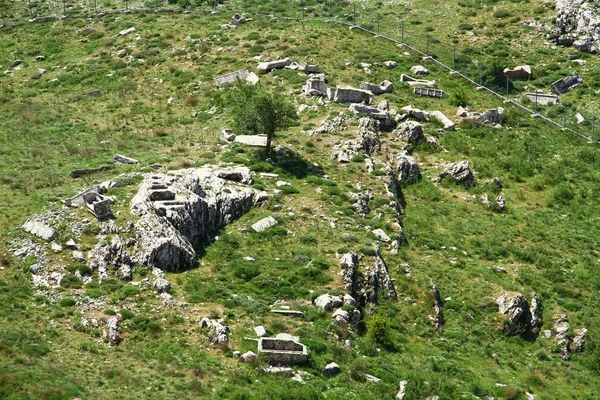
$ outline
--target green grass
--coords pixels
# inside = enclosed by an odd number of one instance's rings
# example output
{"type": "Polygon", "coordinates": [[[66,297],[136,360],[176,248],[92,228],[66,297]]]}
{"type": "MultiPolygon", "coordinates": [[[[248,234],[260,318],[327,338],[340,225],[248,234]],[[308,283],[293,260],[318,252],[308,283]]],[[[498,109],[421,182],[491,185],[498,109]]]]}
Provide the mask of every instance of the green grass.
{"type": "MultiPolygon", "coordinates": [[[[336,251],[362,252],[362,267],[375,265],[372,234],[364,227],[381,228],[393,237],[396,214],[390,207],[385,175],[366,173],[363,155],[344,167],[330,161],[331,146],[354,136],[356,125],[330,135],[308,137],[300,131],[346,109],[338,104],[301,115],[301,124],[276,136],[274,144],[288,148],[287,155],[264,159],[258,152],[217,142],[220,128],[227,125],[222,109],[208,113],[220,100],[212,78],[237,69],[254,67],[253,57],[260,54],[319,64],[331,86],[393,80],[394,93],[380,97],[397,109],[408,104],[427,110],[439,109],[452,118],[460,101],[480,110],[503,104],[429,63],[383,40],[334,24],[270,20],[265,17],[231,31],[218,30],[229,14],[199,15],[110,15],[90,21],[78,18],[8,27],[0,31],[0,63],[5,71],[15,58],[25,62],[13,75],[0,75],[0,207],[2,251],[0,277],[0,397],[5,398],[329,398],[394,398],[400,380],[408,380],[407,398],[422,398],[436,394],[445,399],[483,397],[522,398],[527,390],[540,399],[595,398],[600,357],[598,252],[600,225],[599,188],[600,157],[596,147],[509,108],[505,131],[469,126],[437,135],[435,123],[425,123],[425,134],[436,136],[448,153],[423,145],[413,149],[424,179],[403,189],[408,208],[402,219],[407,242],[395,256],[382,249],[398,292],[398,302],[381,302],[353,336],[331,325],[331,315],[308,304],[319,293],[343,294],[336,251]],[[141,171],[154,162],[170,169],[235,160],[258,172],[273,172],[293,185],[225,228],[206,250],[197,269],[168,276],[176,300],[189,305],[166,308],[151,287],[124,284],[115,278],[84,285],[74,272],[89,273],[60,254],[51,257],[73,269],[53,295],[32,288],[28,261],[15,260],[6,251],[12,238],[26,236],[16,228],[32,214],[61,206],[61,200],[94,183],[125,173],[141,171]],[[567,312],[572,328],[589,328],[586,351],[563,363],[553,340],[505,336],[494,299],[503,291],[537,292],[543,300],[544,329],[552,329],[554,315],[567,312]],[[232,357],[232,350],[255,350],[252,327],[263,324],[271,336],[283,332],[299,335],[310,351],[305,385],[265,373],[232,357]],[[414,97],[409,88],[398,84],[400,75],[421,62],[450,97],[441,101],[414,97]],[[468,159],[476,172],[475,184],[468,189],[445,182],[433,185],[442,163],[468,159]],[[198,326],[199,317],[220,316],[232,327],[229,346],[213,347],[198,326]],[[82,318],[99,320],[100,326],[119,309],[123,317],[123,343],[115,348],[104,345],[101,328],[81,325],[82,318]],[[72,169],[109,165],[115,152],[140,159],[140,166],[119,166],[76,181],[68,176],[72,169]],[[445,327],[437,332],[429,319],[433,304],[428,288],[433,278],[445,300],[445,327]],[[365,217],[353,214],[350,196],[358,182],[375,196],[365,217]],[[280,298],[306,313],[306,319],[272,317],[269,306],[280,298]],[[505,196],[508,210],[499,214],[473,200],[483,194],[505,196]],[[242,231],[266,215],[277,215],[277,227],[260,234],[242,231]],[[394,71],[375,66],[367,76],[357,64],[389,61],[400,63],[394,71]],[[326,380],[320,371],[329,360],[339,363],[343,373],[326,380]],[[85,304],[102,299],[106,304],[90,315],[72,303],[85,304]],[[141,36],[114,37],[119,31],[134,26],[141,36]],[[365,382],[364,372],[382,379],[375,384],[365,382]],[[488,181],[498,176],[504,187],[500,190],[488,181]],[[49,72],[34,79],[38,66],[49,72]],[[405,262],[412,266],[411,276],[404,275],[405,262]],[[100,96],[89,96],[91,89],[101,89],[100,96]],[[47,61],[31,61],[41,53],[47,61]]],[[[370,2],[359,5],[359,24],[375,26],[378,11],[382,33],[399,38],[400,20],[405,20],[406,40],[423,51],[428,33],[432,53],[449,64],[456,45],[459,69],[477,77],[476,62],[490,66],[499,61],[535,65],[533,80],[515,84],[513,96],[518,97],[527,85],[543,88],[570,68],[566,49],[546,51],[540,34],[521,26],[515,15],[548,18],[553,13],[540,2],[463,1],[434,3],[418,0],[407,6],[382,7],[370,2]],[[530,38],[533,44],[516,52],[517,43],[530,38]],[[494,18],[504,8],[510,16],[494,18]],[[452,23],[437,24],[441,17],[452,23]]],[[[306,78],[291,70],[260,76],[263,85],[292,95],[295,105],[318,103],[297,95],[306,78]]],[[[128,202],[137,189],[138,178],[108,194],[116,196],[117,226],[125,227],[129,219],[128,202]]],[[[572,110],[594,110],[593,91],[587,88],[564,95],[572,110]]],[[[84,250],[92,249],[100,224],[89,223],[78,240],[84,250]]],[[[307,1],[307,16],[327,16],[324,4],[307,1]]],[[[399,148],[387,133],[379,161],[399,148]]],[[[276,179],[256,176],[255,188],[274,190],[276,179]]],[[[0,0],[0,20],[22,14],[0,0]]],[[[280,2],[276,12],[301,16],[291,3],[280,2]]],[[[335,4],[332,13],[339,17],[350,13],[351,5],[335,4]]],[[[273,3],[248,2],[248,8],[268,12],[273,3]]],[[[583,79],[591,77],[597,61],[589,57],[583,79]]],[[[137,266],[134,281],[152,275],[137,266]]],[[[72,233],[61,232],[61,244],[72,233]]]]}

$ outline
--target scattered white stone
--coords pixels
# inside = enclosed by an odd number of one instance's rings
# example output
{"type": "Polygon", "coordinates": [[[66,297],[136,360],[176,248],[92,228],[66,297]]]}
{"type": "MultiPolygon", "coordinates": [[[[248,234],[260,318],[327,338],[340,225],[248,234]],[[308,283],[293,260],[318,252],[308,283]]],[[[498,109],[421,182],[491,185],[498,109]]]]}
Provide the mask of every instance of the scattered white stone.
{"type": "Polygon", "coordinates": [[[271,216],[269,216],[253,224],[251,227],[255,232],[262,232],[276,225],[277,224],[277,220],[271,216]]]}
{"type": "Polygon", "coordinates": [[[371,232],[380,240],[386,243],[390,243],[391,242],[391,238],[380,228],[376,229],[371,232]]]}
{"type": "Polygon", "coordinates": [[[276,185],[277,187],[292,186],[292,184],[288,182],[280,180],[276,182],[276,185]]]}
{"type": "Polygon", "coordinates": [[[252,363],[258,360],[258,355],[251,351],[249,351],[240,356],[239,360],[242,362],[247,363],[252,363]]]}
{"type": "Polygon", "coordinates": [[[52,228],[40,222],[34,221],[29,219],[22,227],[25,231],[46,241],[51,241],[55,239],[57,235],[56,231],[52,228]]]}
{"type": "Polygon", "coordinates": [[[85,262],[86,260],[84,253],[80,251],[76,250],[75,249],[72,253],[72,256],[73,260],[80,262],[85,262]]]}
{"type": "Polygon", "coordinates": [[[261,325],[262,326],[258,326],[254,327],[254,331],[258,337],[262,337],[266,335],[266,331],[264,327],[261,325]]]}
{"type": "Polygon", "coordinates": [[[341,370],[339,366],[334,362],[330,362],[330,363],[326,365],[324,369],[322,371],[323,375],[330,377],[334,376],[340,373],[341,370]]]}
{"type": "Polygon", "coordinates": [[[57,252],[63,251],[62,250],[62,246],[55,242],[52,242],[51,247],[52,251],[57,252]]]}
{"type": "Polygon", "coordinates": [[[402,380],[399,384],[399,390],[396,396],[396,399],[399,400],[403,400],[405,396],[406,386],[408,382],[406,380],[402,380]]]}
{"type": "Polygon", "coordinates": [[[119,32],[120,37],[121,36],[125,36],[136,31],[136,29],[135,27],[131,27],[131,28],[126,29],[119,32]]]}

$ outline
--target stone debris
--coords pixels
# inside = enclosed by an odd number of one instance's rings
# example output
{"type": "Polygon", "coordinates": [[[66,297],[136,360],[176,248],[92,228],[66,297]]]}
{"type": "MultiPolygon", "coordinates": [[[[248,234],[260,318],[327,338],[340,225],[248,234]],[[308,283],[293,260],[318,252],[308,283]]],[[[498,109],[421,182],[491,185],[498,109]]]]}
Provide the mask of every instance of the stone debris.
{"type": "Polygon", "coordinates": [[[213,344],[223,344],[228,343],[228,334],[231,329],[227,326],[223,325],[223,319],[210,319],[205,317],[200,320],[200,328],[207,329],[208,333],[210,339],[213,344]]]}
{"type": "Polygon", "coordinates": [[[264,355],[268,360],[271,365],[281,365],[286,366],[302,364],[308,361],[308,356],[307,347],[296,340],[291,335],[283,334],[279,334],[274,338],[263,337],[259,339],[258,346],[258,353],[264,355]]]}
{"type": "Polygon", "coordinates": [[[587,329],[586,328],[583,328],[575,330],[575,334],[573,337],[570,349],[571,349],[571,352],[576,352],[580,353],[583,352],[584,348],[587,331],[587,329]]]}
{"type": "Polygon", "coordinates": [[[350,112],[357,115],[362,114],[375,119],[382,120],[390,120],[390,115],[388,111],[377,108],[377,107],[365,105],[357,103],[352,103],[348,108],[350,112]]]}
{"type": "Polygon", "coordinates": [[[327,133],[334,133],[334,132],[347,130],[349,122],[349,117],[343,112],[339,112],[337,116],[332,119],[326,118],[323,120],[318,128],[308,132],[312,136],[327,133]]]}
{"type": "Polygon", "coordinates": [[[85,263],[86,259],[84,253],[78,250],[74,250],[73,252],[72,250],[72,259],[77,262],[85,263]]]}
{"type": "Polygon", "coordinates": [[[387,69],[391,69],[396,68],[398,64],[394,61],[385,61],[383,64],[387,69]]]}
{"type": "Polygon", "coordinates": [[[315,306],[323,309],[327,311],[332,311],[336,308],[342,307],[343,303],[343,296],[333,296],[328,294],[324,294],[317,297],[313,302],[315,306]]]}
{"type": "Polygon", "coordinates": [[[595,1],[583,0],[574,1],[570,0],[556,0],[557,17],[556,22],[558,29],[557,33],[560,35],[557,40],[558,44],[566,46],[572,46],[583,52],[592,53],[597,54],[600,50],[600,17],[595,1]]]}
{"type": "Polygon", "coordinates": [[[495,200],[498,210],[498,211],[503,212],[506,210],[506,203],[505,199],[502,195],[498,195],[495,200]]]}
{"type": "Polygon", "coordinates": [[[255,333],[258,337],[262,337],[266,335],[266,331],[265,328],[261,325],[259,326],[254,327],[254,331],[255,333]]]}
{"type": "Polygon", "coordinates": [[[98,220],[102,221],[113,217],[111,206],[114,202],[113,198],[102,195],[94,191],[90,191],[82,195],[83,200],[86,207],[98,220]]]}
{"type": "Polygon", "coordinates": [[[517,66],[512,69],[506,68],[502,71],[506,77],[511,80],[527,80],[531,77],[532,73],[530,65],[524,65],[522,66],[517,66]]]}
{"type": "Polygon", "coordinates": [[[25,223],[22,227],[25,231],[41,239],[49,242],[54,240],[57,236],[57,232],[52,228],[44,223],[29,219],[25,223]]]}
{"type": "Polygon", "coordinates": [[[216,85],[220,87],[235,84],[238,80],[247,82],[248,84],[255,85],[259,82],[260,78],[254,73],[249,71],[246,69],[241,69],[221,76],[214,79],[216,85]]]}
{"type": "Polygon", "coordinates": [[[369,374],[365,374],[365,378],[367,382],[376,383],[380,382],[381,380],[381,379],[369,374]]]}
{"type": "Polygon", "coordinates": [[[224,128],[225,129],[221,129],[220,138],[221,141],[230,142],[231,142],[235,141],[236,137],[236,135],[232,133],[232,131],[233,130],[224,128]]]}
{"type": "Polygon", "coordinates": [[[558,104],[558,96],[547,94],[539,93],[535,92],[537,93],[526,93],[525,95],[532,103],[536,103],[540,105],[554,105],[558,104]]]}
{"type": "Polygon", "coordinates": [[[416,145],[423,143],[426,141],[423,131],[423,127],[420,123],[412,121],[407,121],[398,125],[394,132],[397,136],[409,143],[416,145]]]}
{"type": "Polygon", "coordinates": [[[402,74],[400,80],[402,82],[406,82],[409,86],[414,87],[433,87],[437,84],[435,80],[426,80],[414,78],[408,75],[404,74],[402,74]]]}
{"type": "Polygon", "coordinates": [[[359,281],[358,264],[359,262],[358,255],[353,253],[347,253],[341,256],[340,261],[341,270],[340,274],[342,277],[345,287],[346,292],[348,292],[352,297],[356,297],[358,291],[359,285],[359,281]]]}
{"type": "Polygon", "coordinates": [[[137,164],[139,163],[138,160],[132,158],[117,154],[115,154],[113,158],[113,159],[115,163],[126,164],[137,164]]]}
{"type": "Polygon", "coordinates": [[[251,227],[255,232],[262,232],[274,226],[278,223],[276,219],[272,216],[268,216],[253,224],[251,227]]]}
{"type": "Polygon", "coordinates": [[[564,78],[558,80],[551,84],[551,90],[555,93],[560,95],[565,93],[571,90],[575,87],[584,82],[581,77],[577,72],[573,72],[568,76],[564,78]]]}
{"type": "Polygon", "coordinates": [[[369,213],[370,209],[369,208],[369,201],[373,199],[373,195],[367,191],[368,192],[362,193],[349,193],[349,197],[354,200],[352,207],[358,214],[363,216],[369,213]]]}
{"type": "Polygon", "coordinates": [[[585,119],[580,113],[576,113],[575,118],[576,118],[576,122],[578,125],[582,124],[585,120],[585,119]]]}
{"type": "Polygon", "coordinates": [[[460,162],[451,163],[445,166],[443,171],[439,174],[439,178],[442,179],[448,177],[457,184],[461,184],[467,186],[471,186],[474,182],[474,176],[468,161],[458,161],[460,162]]]}
{"type": "Polygon", "coordinates": [[[273,309],[269,312],[275,314],[298,317],[304,317],[304,312],[296,310],[282,309],[273,309]]]}
{"type": "Polygon", "coordinates": [[[282,69],[287,66],[291,65],[294,62],[289,58],[285,58],[285,59],[274,61],[268,62],[264,62],[260,63],[257,67],[258,72],[261,73],[267,73],[275,69],[282,69]]]}
{"type": "Polygon", "coordinates": [[[136,32],[136,28],[135,27],[131,27],[131,28],[126,29],[119,32],[120,37],[121,36],[125,36],[131,33],[136,32]]]}
{"type": "Polygon", "coordinates": [[[410,72],[415,75],[421,75],[419,76],[428,75],[430,73],[428,69],[420,65],[415,66],[411,67],[410,72]]]}
{"type": "Polygon", "coordinates": [[[455,123],[449,119],[446,115],[439,111],[435,110],[436,111],[431,111],[427,113],[427,118],[435,120],[439,122],[443,125],[443,129],[446,130],[453,130],[455,127],[455,123]]]}
{"type": "Polygon", "coordinates": [[[340,369],[339,365],[334,362],[331,362],[326,365],[322,371],[322,374],[327,377],[332,377],[339,374],[341,371],[341,367],[340,369]]]}
{"type": "Polygon", "coordinates": [[[321,97],[327,96],[327,88],[326,77],[323,73],[318,75],[314,75],[308,78],[305,85],[303,87],[303,93],[308,96],[323,96],[321,97]]]}
{"type": "Polygon", "coordinates": [[[460,106],[457,111],[457,116],[461,118],[461,123],[470,122],[474,123],[478,125],[482,125],[489,124],[494,125],[503,123],[506,115],[504,108],[500,107],[482,112],[477,112],[466,109],[460,106]]]}
{"type": "Polygon", "coordinates": [[[374,96],[371,91],[367,90],[358,89],[350,87],[327,87],[327,93],[328,99],[337,103],[362,103],[368,105],[372,105],[374,96]]]}
{"type": "Polygon", "coordinates": [[[109,277],[109,271],[119,270],[119,278],[123,280],[128,281],[132,279],[132,261],[127,250],[127,244],[119,235],[114,235],[109,244],[105,244],[107,236],[100,236],[97,244],[89,253],[90,264],[89,265],[92,270],[98,271],[98,276],[100,281],[109,277]]]}
{"type": "Polygon", "coordinates": [[[369,156],[378,152],[380,148],[380,143],[379,132],[380,122],[370,117],[364,117],[359,120],[358,135],[357,140],[353,140],[345,141],[340,144],[333,147],[332,159],[337,160],[341,163],[346,163],[350,162],[353,156],[361,152],[363,152],[369,156]]]}
{"type": "Polygon", "coordinates": [[[556,344],[561,347],[561,356],[564,360],[568,360],[569,356],[569,346],[571,342],[571,337],[569,334],[569,328],[570,328],[567,316],[565,314],[557,315],[554,326],[556,344]]]}
{"type": "Polygon", "coordinates": [[[393,84],[391,81],[385,80],[378,85],[377,85],[367,82],[362,83],[359,87],[360,89],[364,90],[369,91],[375,95],[377,95],[385,93],[392,93],[393,89],[393,84]]]}

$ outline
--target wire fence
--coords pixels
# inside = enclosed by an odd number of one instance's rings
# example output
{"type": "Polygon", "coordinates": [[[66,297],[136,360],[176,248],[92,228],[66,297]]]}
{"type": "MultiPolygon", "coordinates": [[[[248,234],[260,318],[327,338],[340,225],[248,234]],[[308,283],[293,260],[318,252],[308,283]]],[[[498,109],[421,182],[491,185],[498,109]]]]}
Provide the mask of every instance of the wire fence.
{"type": "Polygon", "coordinates": [[[445,43],[426,30],[411,29],[416,20],[410,18],[408,12],[384,10],[379,6],[362,2],[351,2],[336,0],[226,0],[131,0],[14,0],[14,12],[0,11],[0,19],[8,20],[3,25],[17,24],[75,17],[91,17],[114,13],[231,13],[240,13],[247,17],[260,16],[299,21],[321,21],[341,24],[394,43],[423,58],[424,63],[432,63],[449,71],[451,75],[465,80],[475,87],[501,99],[504,103],[560,129],[576,135],[586,140],[600,144],[595,125],[595,116],[588,112],[576,112],[563,104],[543,104],[548,97],[536,91],[529,95],[515,87],[522,83],[513,82],[506,78],[506,90],[499,90],[498,84],[489,86],[484,78],[487,68],[483,63],[473,59],[466,54],[467,47],[459,48],[454,44],[445,43]]]}

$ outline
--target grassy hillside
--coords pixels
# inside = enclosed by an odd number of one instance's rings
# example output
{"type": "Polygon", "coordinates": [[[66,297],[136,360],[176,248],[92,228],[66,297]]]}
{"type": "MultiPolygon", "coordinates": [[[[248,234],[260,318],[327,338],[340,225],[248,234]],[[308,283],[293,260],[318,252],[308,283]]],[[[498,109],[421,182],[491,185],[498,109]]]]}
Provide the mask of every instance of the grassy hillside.
{"type": "MultiPolygon", "coordinates": [[[[96,19],[77,18],[4,27],[0,32],[0,66],[13,74],[0,74],[0,239],[0,398],[267,398],[280,399],[395,398],[400,379],[408,381],[406,398],[524,398],[527,391],[539,399],[597,399],[600,346],[598,306],[600,247],[600,157],[597,147],[508,107],[503,130],[468,124],[440,134],[437,122],[424,123],[425,133],[436,137],[443,149],[425,144],[413,149],[424,179],[403,189],[407,205],[402,221],[407,240],[396,256],[381,248],[398,291],[398,300],[380,302],[365,319],[367,328],[350,335],[334,326],[330,315],[310,303],[320,293],[343,294],[337,255],[349,251],[363,254],[361,265],[375,264],[372,229],[381,228],[394,235],[394,217],[380,163],[370,174],[359,156],[346,166],[330,160],[332,146],[355,136],[358,120],[352,118],[346,131],[309,137],[307,131],[348,108],[332,102],[325,107],[299,93],[307,77],[295,71],[277,71],[261,77],[261,84],[287,94],[295,105],[316,105],[315,110],[302,112],[300,124],[277,136],[274,143],[288,148],[288,156],[265,160],[260,152],[218,141],[220,129],[229,125],[213,78],[241,68],[255,69],[255,57],[290,57],[299,62],[318,64],[332,86],[393,80],[395,91],[375,98],[390,101],[392,109],[410,105],[426,110],[440,110],[454,119],[457,98],[479,111],[504,104],[392,43],[337,24],[275,20],[261,17],[232,31],[220,29],[230,14],[146,14],[106,15],[96,19]],[[292,185],[224,229],[199,261],[198,269],[168,276],[177,307],[164,307],[153,289],[114,282],[52,292],[33,288],[29,268],[36,259],[17,260],[8,250],[14,238],[30,238],[19,227],[30,215],[62,207],[61,201],[88,186],[123,173],[149,171],[148,165],[159,163],[167,170],[221,162],[241,163],[256,171],[271,171],[292,185]],[[543,330],[553,328],[555,315],[567,313],[572,329],[588,328],[585,351],[564,362],[553,338],[505,335],[495,299],[503,292],[538,293],[543,303],[543,330]],[[283,332],[300,336],[310,353],[305,384],[262,372],[263,363],[241,364],[232,351],[257,350],[252,327],[263,324],[271,336],[283,332]],[[106,310],[95,315],[99,321],[127,308],[122,345],[107,348],[96,329],[81,326],[82,304],[102,301],[106,310]],[[416,64],[423,64],[448,96],[442,100],[417,97],[398,78],[416,64]],[[476,173],[473,187],[433,182],[446,162],[468,159],[476,173]],[[223,317],[232,329],[229,346],[213,347],[197,324],[206,315],[223,317]],[[430,281],[434,279],[444,300],[445,326],[438,332],[431,323],[430,281]],[[365,217],[355,214],[349,194],[368,189],[375,196],[365,217]],[[271,315],[269,306],[279,299],[306,313],[305,320],[271,315]],[[241,229],[268,215],[277,215],[279,227],[261,234],[244,233],[241,229]],[[498,214],[477,201],[483,193],[505,196],[508,210],[498,214]],[[103,166],[111,168],[86,178],[70,179],[70,170],[103,166]],[[139,166],[113,166],[115,152],[139,159],[139,166]],[[334,360],[343,372],[327,380],[320,370],[334,360]],[[358,64],[397,61],[396,69],[372,66],[369,76],[358,64]],[[373,334],[377,318],[387,340],[373,334]],[[121,37],[117,32],[135,26],[136,33],[121,37]],[[382,380],[376,383],[365,381],[365,372],[382,380]],[[504,188],[489,183],[496,176],[504,188]],[[19,58],[21,68],[10,66],[19,58]]],[[[577,127],[591,135],[590,115],[595,112],[597,57],[577,54],[587,65],[572,65],[567,56],[575,50],[551,47],[542,34],[520,23],[528,17],[548,21],[552,16],[551,3],[475,1],[449,2],[412,1],[408,5],[359,3],[359,23],[375,29],[379,11],[381,33],[399,37],[400,20],[405,20],[406,41],[424,51],[429,34],[430,53],[450,64],[456,46],[458,68],[476,79],[481,69],[489,83],[495,66],[531,64],[535,70],[531,81],[514,83],[510,97],[523,101],[523,92],[547,88],[555,80],[577,69],[587,82],[560,99],[569,105],[569,124],[573,125],[575,110],[584,113],[588,125],[577,127]]],[[[138,187],[134,185],[110,191],[117,197],[118,225],[126,225],[128,200],[138,187]]],[[[382,134],[383,150],[375,158],[383,162],[402,145],[390,132],[382,134]]],[[[92,248],[97,225],[92,222],[81,239],[85,251],[92,248]]],[[[351,20],[352,4],[334,4],[332,15],[351,20]]],[[[16,18],[23,4],[3,4],[1,18],[16,18]]],[[[255,175],[255,187],[273,192],[276,180],[255,175]]],[[[327,16],[326,3],[306,4],[314,16],[327,16]]],[[[301,16],[294,4],[280,3],[277,13],[301,16]]],[[[560,121],[563,105],[539,110],[560,121]]],[[[52,261],[71,266],[70,258],[59,254],[52,261]]],[[[62,244],[73,234],[60,232],[62,244]]]]}

